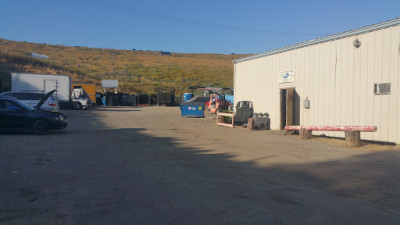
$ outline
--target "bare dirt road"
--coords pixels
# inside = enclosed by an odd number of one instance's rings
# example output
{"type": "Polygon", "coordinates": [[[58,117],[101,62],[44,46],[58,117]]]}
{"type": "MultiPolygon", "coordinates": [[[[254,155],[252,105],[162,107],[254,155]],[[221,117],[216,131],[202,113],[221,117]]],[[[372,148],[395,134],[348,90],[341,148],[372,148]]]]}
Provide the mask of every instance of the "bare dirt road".
{"type": "Polygon", "coordinates": [[[0,134],[0,224],[143,224],[345,224],[400,224],[400,152],[395,147],[385,150],[376,147],[349,149],[335,143],[313,140],[298,140],[297,136],[284,135],[276,131],[257,131],[249,132],[245,129],[216,127],[209,119],[181,118],[177,107],[122,108],[101,108],[85,111],[65,111],[70,123],[68,129],[43,136],[29,134],[5,133],[0,134]]]}

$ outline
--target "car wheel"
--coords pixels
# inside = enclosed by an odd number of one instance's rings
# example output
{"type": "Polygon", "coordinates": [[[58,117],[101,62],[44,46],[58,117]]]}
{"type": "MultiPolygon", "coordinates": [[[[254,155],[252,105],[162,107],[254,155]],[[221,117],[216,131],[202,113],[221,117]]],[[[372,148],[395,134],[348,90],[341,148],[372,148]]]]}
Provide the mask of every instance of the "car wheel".
{"type": "Polygon", "coordinates": [[[49,122],[44,119],[40,119],[36,121],[35,121],[32,128],[34,133],[39,134],[48,134],[50,130],[50,127],[49,122]]]}
{"type": "Polygon", "coordinates": [[[81,103],[77,102],[73,105],[73,108],[76,110],[82,110],[83,108],[81,103]]]}

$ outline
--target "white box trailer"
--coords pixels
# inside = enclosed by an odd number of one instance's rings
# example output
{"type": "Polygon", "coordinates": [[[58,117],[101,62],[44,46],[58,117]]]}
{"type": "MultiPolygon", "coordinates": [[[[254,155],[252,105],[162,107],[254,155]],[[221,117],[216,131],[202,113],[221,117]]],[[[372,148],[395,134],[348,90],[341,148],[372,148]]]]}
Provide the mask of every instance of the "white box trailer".
{"type": "Polygon", "coordinates": [[[59,102],[60,107],[72,107],[80,109],[87,108],[88,104],[86,97],[80,97],[74,98],[71,95],[71,79],[66,75],[37,74],[31,73],[17,72],[13,72],[12,75],[11,85],[11,89],[13,92],[30,91],[48,92],[52,90],[56,89],[55,96],[59,102]]]}
{"type": "Polygon", "coordinates": [[[14,73],[13,71],[12,76],[11,87],[11,91],[15,92],[26,91],[33,91],[48,92],[52,90],[56,89],[55,96],[59,102],[70,102],[71,94],[70,95],[71,85],[71,80],[68,76],[64,75],[52,75],[44,74],[22,73],[14,73]]]}

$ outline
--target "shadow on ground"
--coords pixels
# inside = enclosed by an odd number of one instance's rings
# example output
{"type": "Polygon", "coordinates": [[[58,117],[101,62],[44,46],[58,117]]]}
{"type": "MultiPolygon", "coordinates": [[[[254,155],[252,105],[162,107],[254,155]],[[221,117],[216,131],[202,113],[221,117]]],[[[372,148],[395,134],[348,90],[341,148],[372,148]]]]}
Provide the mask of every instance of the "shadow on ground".
{"type": "MultiPolygon", "coordinates": [[[[400,191],[399,165],[400,151],[375,152],[339,161],[331,161],[294,165],[272,165],[261,168],[252,162],[239,162],[234,160],[234,154],[219,154],[212,150],[199,150],[194,142],[192,148],[182,148],[177,139],[153,137],[145,134],[143,129],[98,129],[87,132],[66,132],[61,135],[34,136],[30,135],[9,135],[0,138],[0,224],[223,224],[400,224],[400,191]]],[[[265,159],[275,157],[266,151],[265,159]]]]}
{"type": "Polygon", "coordinates": [[[133,107],[121,108],[106,107],[104,108],[96,108],[96,111],[107,111],[122,112],[126,112],[141,111],[140,108],[135,107],[134,109],[133,107]]]}

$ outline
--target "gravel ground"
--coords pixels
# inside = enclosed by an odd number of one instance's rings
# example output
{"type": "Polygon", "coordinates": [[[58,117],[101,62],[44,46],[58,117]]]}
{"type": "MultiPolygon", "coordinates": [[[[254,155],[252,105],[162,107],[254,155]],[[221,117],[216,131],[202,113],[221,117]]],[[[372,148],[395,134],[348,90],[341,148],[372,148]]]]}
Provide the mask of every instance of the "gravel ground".
{"type": "Polygon", "coordinates": [[[116,107],[92,109],[85,111],[65,111],[70,123],[67,129],[42,136],[25,133],[0,133],[0,224],[147,224],[378,224],[400,224],[400,153],[397,146],[366,145],[360,148],[345,148],[343,140],[322,139],[300,140],[294,135],[285,135],[280,131],[248,131],[243,128],[227,128],[215,126],[214,120],[205,118],[181,118],[178,107],[116,107]]]}

